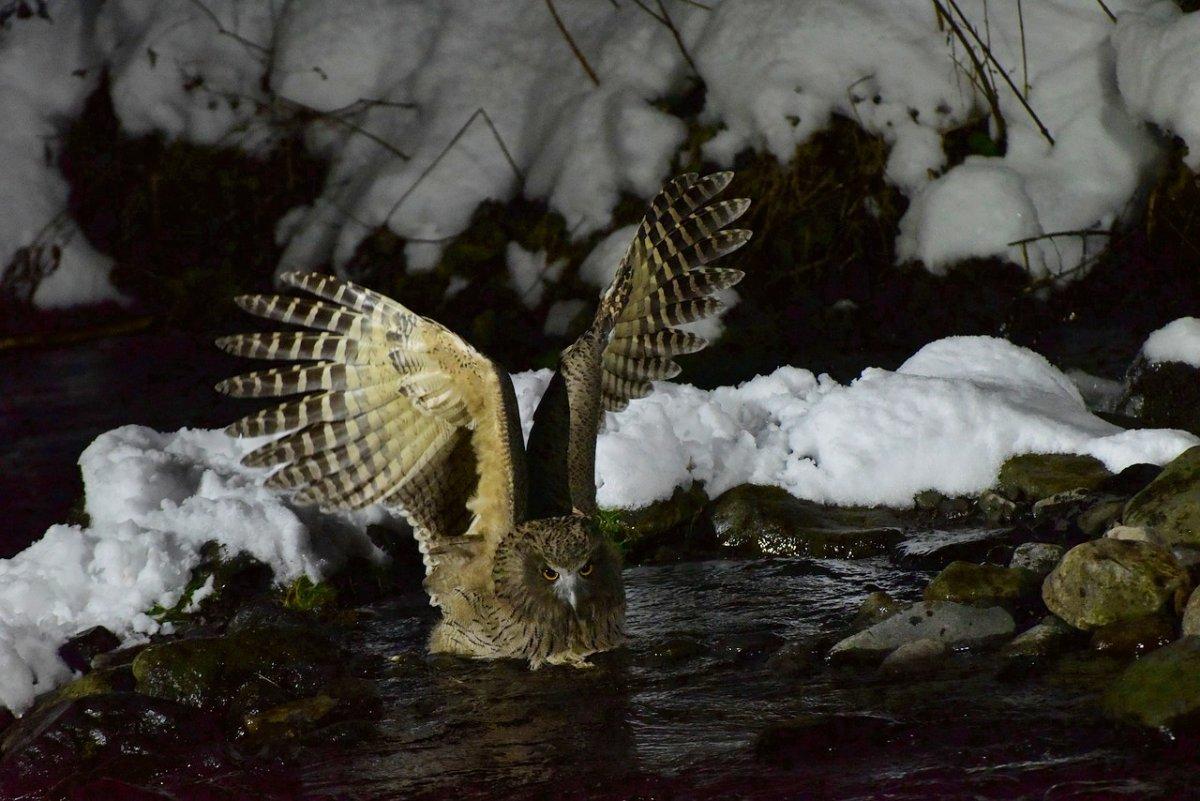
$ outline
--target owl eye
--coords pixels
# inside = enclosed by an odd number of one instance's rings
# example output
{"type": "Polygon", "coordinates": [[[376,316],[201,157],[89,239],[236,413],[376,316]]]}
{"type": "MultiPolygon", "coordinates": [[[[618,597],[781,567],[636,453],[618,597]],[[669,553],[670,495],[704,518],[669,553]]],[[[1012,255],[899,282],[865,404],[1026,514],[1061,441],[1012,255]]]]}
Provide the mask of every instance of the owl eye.
{"type": "Polygon", "coordinates": [[[592,563],[588,561],[579,571],[579,575],[585,577],[590,575],[593,571],[594,567],[592,563]]]}
{"type": "Polygon", "coordinates": [[[545,567],[542,571],[543,578],[552,582],[558,579],[559,575],[557,571],[549,567],[545,567]]]}

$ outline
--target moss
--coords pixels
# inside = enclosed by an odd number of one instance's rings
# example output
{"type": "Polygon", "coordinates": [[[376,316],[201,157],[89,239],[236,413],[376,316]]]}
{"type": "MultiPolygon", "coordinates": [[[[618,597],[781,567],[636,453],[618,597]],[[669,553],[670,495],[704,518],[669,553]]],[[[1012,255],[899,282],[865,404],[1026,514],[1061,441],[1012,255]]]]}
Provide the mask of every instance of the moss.
{"type": "Polygon", "coordinates": [[[248,598],[266,591],[271,585],[272,575],[270,568],[244,552],[230,556],[213,540],[201,548],[201,561],[193,570],[178,601],[169,608],[156,604],[146,613],[158,621],[176,624],[209,620],[226,620],[235,612],[238,606],[248,598]],[[211,581],[212,592],[200,601],[197,609],[192,609],[194,594],[211,581]]]}
{"type": "Polygon", "coordinates": [[[313,611],[320,610],[334,604],[337,599],[337,592],[335,588],[326,582],[313,583],[307,576],[301,576],[282,589],[282,601],[285,608],[293,609],[299,611],[313,611]]]}

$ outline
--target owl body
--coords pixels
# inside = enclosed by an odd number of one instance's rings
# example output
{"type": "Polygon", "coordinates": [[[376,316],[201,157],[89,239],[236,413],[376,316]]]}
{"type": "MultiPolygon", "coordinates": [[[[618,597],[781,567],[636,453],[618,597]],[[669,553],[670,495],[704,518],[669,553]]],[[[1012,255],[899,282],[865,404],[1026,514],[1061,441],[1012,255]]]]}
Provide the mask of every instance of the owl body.
{"type": "Polygon", "coordinates": [[[510,376],[448,329],[371,290],[324,275],[287,273],[280,280],[317,297],[243,296],[236,301],[252,314],[300,326],[307,331],[240,335],[217,340],[220,347],[239,356],[295,362],[287,367],[257,371],[222,382],[217,389],[239,397],[301,396],[238,420],[226,430],[236,436],[280,435],[244,456],[244,465],[274,469],[264,484],[326,509],[355,509],[374,504],[397,507],[410,519],[426,565],[425,590],[442,615],[429,640],[429,650],[482,659],[517,658],[536,668],[546,663],[585,666],[588,655],[618,647],[623,640],[625,605],[619,553],[596,525],[595,451],[603,415],[652,392],[651,380],[674,377],[680,369],[671,357],[701,350],[705,340],[677,326],[701,319],[719,310],[713,294],[740,281],[741,271],[705,265],[746,243],[748,230],[721,230],[747,210],[748,200],[705,203],[729,184],[732,174],[687,175],[674,179],[654,198],[589,328],[560,355],[559,366],[536,410],[527,446],[523,438],[510,376]]]}

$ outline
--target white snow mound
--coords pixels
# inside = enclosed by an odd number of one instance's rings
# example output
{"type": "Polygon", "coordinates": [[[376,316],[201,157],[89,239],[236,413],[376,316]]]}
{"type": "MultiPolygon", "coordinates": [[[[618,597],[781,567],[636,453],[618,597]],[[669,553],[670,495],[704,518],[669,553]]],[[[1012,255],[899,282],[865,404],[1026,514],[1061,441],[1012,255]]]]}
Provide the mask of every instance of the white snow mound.
{"type": "Polygon", "coordinates": [[[1181,362],[1200,368],[1200,319],[1193,317],[1185,317],[1176,320],[1151,333],[1143,345],[1141,354],[1149,363],[1168,362],[1181,362]]]}

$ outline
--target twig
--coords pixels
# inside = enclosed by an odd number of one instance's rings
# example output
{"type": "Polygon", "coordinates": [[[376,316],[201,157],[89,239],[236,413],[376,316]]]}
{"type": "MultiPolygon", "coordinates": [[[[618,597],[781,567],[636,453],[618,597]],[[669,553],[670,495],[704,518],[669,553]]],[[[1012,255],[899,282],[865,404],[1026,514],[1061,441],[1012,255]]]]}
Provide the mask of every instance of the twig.
{"type": "Polygon", "coordinates": [[[1082,237],[1091,236],[1113,236],[1112,232],[1104,229],[1080,229],[1076,230],[1068,230],[1045,233],[1038,235],[1017,240],[1007,243],[1008,246],[1014,246],[1023,245],[1037,241],[1059,237],[1070,236],[1078,236],[1082,237]]]}
{"type": "Polygon", "coordinates": [[[393,206],[384,220],[385,224],[389,223],[392,217],[399,208],[415,190],[422,183],[467,131],[474,120],[481,116],[490,129],[509,165],[520,183],[524,183],[524,176],[507,147],[504,141],[486,110],[481,107],[473,112],[432,162],[425,168],[414,182],[401,196],[393,206]]]}
{"type": "Polygon", "coordinates": [[[632,0],[635,4],[669,30],[676,43],[678,48],[694,74],[699,75],[699,70],[686,48],[680,32],[667,11],[662,0],[656,0],[659,11],[657,13],[650,8],[641,0],[632,0]]]}
{"type": "Polygon", "coordinates": [[[998,141],[1001,151],[1006,150],[1007,142],[1007,124],[1000,109],[998,95],[994,86],[988,80],[988,72],[958,24],[950,14],[941,4],[941,0],[931,0],[938,13],[939,24],[944,20],[950,27],[954,35],[963,45],[981,83],[981,88],[990,107],[997,126],[998,141]]]}
{"type": "Polygon", "coordinates": [[[600,86],[600,81],[596,74],[584,55],[580,50],[555,8],[553,0],[544,0],[559,30],[577,59],[595,86],[600,86]]]}
{"type": "Polygon", "coordinates": [[[1029,88],[1027,50],[1025,28],[1023,18],[1023,5],[1022,0],[1017,0],[1017,12],[1022,53],[1023,81],[1024,93],[1028,96],[1029,88]]]}
{"type": "Polygon", "coordinates": [[[1114,14],[1103,0],[1095,0],[1099,5],[1107,16],[1109,17],[1110,21],[1115,23],[1118,20],[1114,14]]]}
{"type": "Polygon", "coordinates": [[[271,56],[271,49],[247,39],[241,36],[235,32],[225,28],[215,13],[200,0],[189,0],[190,3],[201,11],[216,27],[219,34],[230,37],[244,46],[257,51],[262,54],[267,56],[271,56]]]}
{"type": "Polygon", "coordinates": [[[1055,141],[1049,130],[1042,122],[1036,113],[1010,77],[1007,72],[971,25],[955,0],[947,0],[951,7],[958,13],[967,29],[978,43],[987,57],[995,66],[1002,77],[1012,90],[1014,94],[1035,123],[1046,140],[1053,146],[1055,141]]]}

